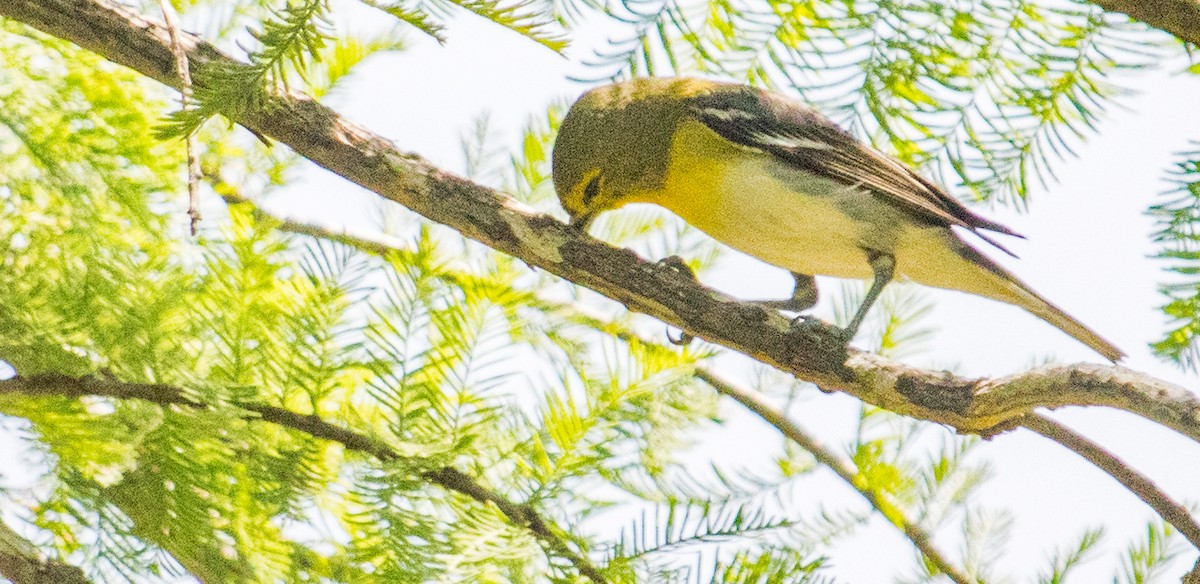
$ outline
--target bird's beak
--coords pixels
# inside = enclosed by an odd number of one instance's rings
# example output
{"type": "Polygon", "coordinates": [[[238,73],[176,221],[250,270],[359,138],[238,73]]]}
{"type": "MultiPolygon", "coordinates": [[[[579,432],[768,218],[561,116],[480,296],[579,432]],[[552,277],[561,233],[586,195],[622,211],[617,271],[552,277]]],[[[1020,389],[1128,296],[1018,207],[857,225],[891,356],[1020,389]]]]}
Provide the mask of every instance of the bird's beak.
{"type": "Polygon", "coordinates": [[[570,227],[581,231],[586,232],[595,216],[594,213],[588,212],[584,212],[579,215],[572,216],[569,222],[570,227]]]}

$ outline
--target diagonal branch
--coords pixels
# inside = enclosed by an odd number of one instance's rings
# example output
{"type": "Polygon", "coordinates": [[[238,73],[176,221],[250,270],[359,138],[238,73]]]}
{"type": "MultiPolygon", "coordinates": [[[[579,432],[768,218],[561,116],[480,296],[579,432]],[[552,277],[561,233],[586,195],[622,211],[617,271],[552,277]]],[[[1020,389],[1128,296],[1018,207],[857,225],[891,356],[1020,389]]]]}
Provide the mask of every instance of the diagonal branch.
{"type": "Polygon", "coordinates": [[[1200,550],[1200,527],[1187,508],[1174,500],[1159,488],[1154,482],[1096,443],[1049,418],[1032,412],[1020,421],[1020,425],[1062,445],[1078,454],[1103,470],[1150,506],[1163,519],[1172,525],[1196,548],[1200,550]]]}
{"type": "Polygon", "coordinates": [[[91,582],[80,568],[61,561],[46,558],[36,546],[6,525],[0,522],[0,577],[15,584],[87,584],[91,582]]]}
{"type": "Polygon", "coordinates": [[[1094,4],[1108,11],[1121,13],[1171,34],[1183,41],[1200,45],[1200,0],[1089,0],[1094,4]]]}
{"type": "Polygon", "coordinates": [[[858,492],[869,504],[902,532],[928,561],[957,584],[972,584],[977,581],[963,573],[942,554],[933,544],[931,535],[916,523],[907,517],[899,504],[885,492],[874,489],[866,482],[852,461],[838,455],[772,405],[763,395],[753,390],[736,385],[705,369],[701,368],[696,371],[696,377],[711,386],[719,393],[733,399],[754,413],[786,437],[813,455],[816,460],[830,469],[840,478],[858,492]]]}
{"type": "MultiPolygon", "coordinates": [[[[909,367],[855,350],[844,351],[819,331],[791,327],[788,320],[757,305],[740,303],[704,287],[668,267],[645,262],[629,251],[608,246],[498,192],[475,184],[433,166],[418,155],[398,151],[389,141],[341,118],[327,108],[303,96],[277,95],[267,100],[264,109],[237,114],[234,120],[251,130],[291,146],[296,152],[389,200],[402,204],[434,221],[451,226],[464,235],[599,293],[701,338],[725,346],[814,383],[828,391],[843,391],[871,404],[904,415],[948,425],[963,433],[989,434],[1011,426],[1036,407],[1076,405],[1107,406],[1133,412],[1200,441],[1200,398],[1182,388],[1121,367],[1086,365],[1045,367],[1002,379],[974,379],[909,367]]],[[[73,42],[171,86],[179,87],[167,28],[110,0],[0,0],[0,14],[73,42]]],[[[180,44],[185,48],[197,88],[212,81],[215,70],[246,67],[193,35],[180,34],[180,44]]]]}
{"type": "MultiPolygon", "coordinates": [[[[198,409],[208,407],[203,403],[189,398],[181,388],[165,384],[129,383],[105,377],[75,377],[53,374],[43,374],[29,377],[16,377],[0,381],[0,394],[18,394],[31,397],[46,396],[72,397],[99,396],[125,400],[141,400],[164,406],[178,405],[198,409]]],[[[450,466],[421,472],[421,477],[427,481],[485,504],[492,504],[514,524],[527,528],[550,550],[568,560],[583,575],[597,584],[603,584],[608,581],[591,562],[571,548],[554,527],[530,506],[513,502],[484,486],[471,477],[450,466]]],[[[384,442],[328,422],[315,415],[303,415],[283,408],[246,402],[231,402],[232,406],[254,413],[259,419],[298,431],[313,437],[342,444],[345,448],[366,454],[382,462],[398,461],[402,457],[384,442]]],[[[4,556],[0,548],[0,562],[4,556]]]]}
{"type": "Polygon", "coordinates": [[[384,256],[389,253],[406,250],[408,244],[403,240],[380,232],[366,232],[344,227],[335,229],[313,223],[281,216],[264,210],[251,199],[237,192],[232,185],[222,182],[214,174],[205,177],[213,181],[225,202],[230,205],[251,205],[250,211],[255,221],[262,221],[274,228],[286,232],[321,239],[345,245],[376,256],[384,256]]]}

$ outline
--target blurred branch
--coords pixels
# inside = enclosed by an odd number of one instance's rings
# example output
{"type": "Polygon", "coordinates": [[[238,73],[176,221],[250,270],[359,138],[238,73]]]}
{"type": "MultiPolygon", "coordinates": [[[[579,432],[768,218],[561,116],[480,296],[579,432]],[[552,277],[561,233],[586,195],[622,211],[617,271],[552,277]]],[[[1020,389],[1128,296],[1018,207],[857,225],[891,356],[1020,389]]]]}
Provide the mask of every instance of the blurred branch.
{"type": "Polygon", "coordinates": [[[1183,41],[1200,45],[1200,0],[1090,0],[1095,4],[1106,10],[1121,13],[1171,34],[1183,41]]]}
{"type": "Polygon", "coordinates": [[[332,241],[375,255],[385,255],[390,251],[403,250],[407,245],[403,240],[383,233],[354,230],[344,227],[332,228],[279,216],[264,210],[252,200],[237,192],[232,185],[221,182],[221,178],[211,173],[206,173],[205,177],[218,186],[217,190],[227,204],[252,204],[251,213],[255,220],[268,222],[281,231],[332,241]]]}
{"type": "Polygon", "coordinates": [[[875,509],[891,523],[900,529],[925,558],[941,572],[958,584],[974,584],[976,580],[965,575],[947,559],[933,544],[930,534],[906,517],[900,505],[886,493],[872,488],[865,480],[852,461],[840,456],[787,417],[784,413],[776,408],[759,392],[736,385],[701,367],[696,373],[696,377],[711,386],[719,393],[733,399],[754,413],[789,439],[813,455],[816,460],[830,469],[840,478],[854,489],[875,509]]]}
{"type": "MultiPolygon", "coordinates": [[[[754,304],[733,301],[669,267],[646,262],[628,250],[606,245],[502,194],[439,169],[415,154],[400,152],[388,141],[343,119],[324,106],[302,96],[275,95],[260,109],[241,113],[235,121],[256,132],[291,146],[296,152],[366,188],[484,244],[546,270],[699,337],[730,348],[831,391],[843,391],[873,405],[912,417],[948,425],[960,432],[988,435],[1016,426],[1020,418],[1037,407],[1108,406],[1136,413],[1200,441],[1200,398],[1185,389],[1122,367],[1087,365],[1044,367],[1001,379],[974,379],[910,367],[853,349],[844,350],[832,337],[807,327],[792,327],[788,319],[754,304]]],[[[174,87],[179,84],[167,29],[110,0],[0,0],[0,13],[75,43],[174,87]]],[[[246,67],[195,36],[181,33],[180,44],[187,50],[195,85],[201,87],[218,71],[246,67]]]]}
{"type": "Polygon", "coordinates": [[[14,584],[87,584],[91,582],[80,568],[63,562],[46,558],[35,545],[4,524],[0,522],[0,576],[14,584]]]}
{"type": "Polygon", "coordinates": [[[1191,570],[1183,576],[1181,584],[1200,584],[1200,560],[1199,558],[1191,570]]]}
{"type": "Polygon", "coordinates": [[[1021,420],[1020,425],[1056,442],[1073,451],[1103,470],[1154,509],[1159,516],[1173,526],[1198,549],[1200,549],[1200,527],[1187,508],[1174,500],[1150,480],[1116,456],[1092,441],[1051,419],[1036,413],[1031,413],[1021,420]]]}
{"type": "MultiPolygon", "coordinates": [[[[166,406],[176,405],[203,410],[207,405],[186,396],[183,389],[165,384],[129,383],[106,377],[75,377],[53,374],[42,374],[28,377],[16,377],[0,381],[0,394],[17,394],[30,397],[48,396],[71,397],[100,396],[124,400],[135,399],[166,406]]],[[[424,480],[469,497],[481,503],[493,505],[514,524],[527,528],[552,551],[571,562],[580,573],[597,584],[608,582],[596,567],[570,547],[558,531],[530,506],[513,502],[484,486],[471,477],[450,466],[419,473],[424,480]]],[[[330,423],[315,415],[302,415],[283,408],[246,402],[231,402],[232,406],[254,413],[248,420],[259,419],[298,431],[318,439],[340,443],[347,449],[361,452],[386,463],[401,460],[402,456],[384,442],[330,423]]],[[[0,563],[0,574],[6,574],[0,563]]],[[[44,582],[40,580],[26,580],[30,582],[44,582]]],[[[60,580],[67,583],[75,580],[60,580]]]]}

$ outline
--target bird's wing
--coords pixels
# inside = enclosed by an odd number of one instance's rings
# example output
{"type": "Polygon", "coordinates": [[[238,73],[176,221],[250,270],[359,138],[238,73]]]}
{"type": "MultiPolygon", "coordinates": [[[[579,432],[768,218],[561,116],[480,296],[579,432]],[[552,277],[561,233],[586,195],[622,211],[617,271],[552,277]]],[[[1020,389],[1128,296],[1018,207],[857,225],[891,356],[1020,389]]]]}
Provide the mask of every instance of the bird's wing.
{"type": "MultiPolygon", "coordinates": [[[[816,111],[794,100],[752,88],[730,86],[727,90],[693,97],[688,102],[691,115],[724,138],[737,144],[766,152],[805,171],[851,186],[859,187],[893,202],[927,220],[947,226],[957,225],[973,231],[981,229],[1021,237],[1007,227],[977,215],[930,181],[920,176],[898,160],[861,143],[850,134],[816,111]]],[[[982,238],[1007,252],[1004,248],[989,238],[982,238]]]]}

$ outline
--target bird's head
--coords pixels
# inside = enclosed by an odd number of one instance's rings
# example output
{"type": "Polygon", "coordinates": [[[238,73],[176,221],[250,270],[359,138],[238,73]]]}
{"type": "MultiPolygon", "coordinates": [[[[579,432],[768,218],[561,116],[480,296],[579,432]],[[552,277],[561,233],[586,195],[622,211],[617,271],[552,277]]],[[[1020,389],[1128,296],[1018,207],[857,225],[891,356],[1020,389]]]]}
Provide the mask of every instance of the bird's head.
{"type": "Polygon", "coordinates": [[[646,78],[598,87],[583,94],[572,106],[561,124],[553,152],[553,181],[561,203],[570,216],[572,226],[585,229],[592,220],[601,213],[634,202],[652,202],[653,198],[646,195],[657,190],[665,176],[671,139],[677,124],[684,114],[684,105],[680,98],[710,90],[714,84],[700,80],[681,78],[646,78]]]}
{"type": "Polygon", "coordinates": [[[571,187],[559,191],[561,204],[568,213],[571,226],[586,231],[591,222],[602,212],[619,207],[622,203],[619,197],[612,197],[611,193],[608,201],[601,197],[603,186],[603,177],[599,168],[588,169],[580,180],[573,182],[571,187]]]}
{"type": "Polygon", "coordinates": [[[601,88],[587,92],[571,107],[561,125],[553,150],[552,160],[554,185],[562,206],[568,213],[572,227],[586,230],[591,221],[602,212],[619,207],[623,204],[621,195],[612,188],[609,165],[612,155],[609,151],[613,140],[619,140],[619,120],[613,120],[611,99],[601,88]]]}

